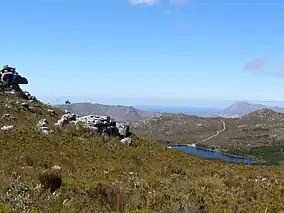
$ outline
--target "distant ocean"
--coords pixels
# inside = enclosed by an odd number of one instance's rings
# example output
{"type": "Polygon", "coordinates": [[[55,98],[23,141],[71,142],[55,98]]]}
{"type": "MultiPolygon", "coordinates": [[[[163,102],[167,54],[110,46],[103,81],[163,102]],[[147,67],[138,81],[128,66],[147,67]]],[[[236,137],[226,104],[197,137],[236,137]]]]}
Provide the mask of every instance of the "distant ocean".
{"type": "Polygon", "coordinates": [[[183,113],[189,115],[202,116],[206,116],[215,115],[223,111],[223,109],[221,108],[214,108],[196,107],[180,107],[162,106],[133,106],[136,108],[145,111],[155,112],[174,113],[183,113]]]}

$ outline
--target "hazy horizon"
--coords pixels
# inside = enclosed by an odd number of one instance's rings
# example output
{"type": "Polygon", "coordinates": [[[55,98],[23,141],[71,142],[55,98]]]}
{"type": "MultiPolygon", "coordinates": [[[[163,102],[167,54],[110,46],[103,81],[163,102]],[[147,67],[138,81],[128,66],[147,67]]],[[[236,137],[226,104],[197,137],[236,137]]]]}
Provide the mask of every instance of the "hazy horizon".
{"type": "Polygon", "coordinates": [[[249,103],[263,104],[269,106],[276,106],[280,107],[284,106],[284,101],[272,101],[266,100],[268,101],[246,100],[214,100],[192,99],[163,99],[155,98],[157,99],[145,98],[132,98],[112,97],[114,98],[108,97],[83,97],[85,96],[79,97],[68,96],[54,97],[48,97],[44,96],[44,97],[38,96],[39,99],[46,103],[55,104],[64,104],[66,100],[70,100],[72,104],[73,103],[82,103],[86,102],[103,104],[110,105],[119,105],[139,107],[155,107],[153,108],[162,107],[177,107],[201,108],[218,109],[222,109],[226,108],[231,105],[238,102],[245,101],[249,103]]]}

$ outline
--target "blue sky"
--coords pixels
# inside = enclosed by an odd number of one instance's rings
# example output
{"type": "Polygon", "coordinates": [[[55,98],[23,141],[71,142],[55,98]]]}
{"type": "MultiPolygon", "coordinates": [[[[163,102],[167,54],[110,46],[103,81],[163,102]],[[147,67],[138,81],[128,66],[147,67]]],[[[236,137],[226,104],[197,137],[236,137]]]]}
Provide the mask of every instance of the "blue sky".
{"type": "Polygon", "coordinates": [[[0,16],[2,32],[0,36],[0,64],[10,64],[16,67],[18,71],[29,79],[29,85],[23,87],[48,102],[60,97],[70,96],[73,101],[93,101],[106,103],[135,105],[139,104],[192,105],[200,103],[204,105],[217,105],[226,100],[263,100],[282,101],[284,88],[284,62],[284,55],[283,0],[260,1],[254,0],[241,0],[237,1],[219,0],[212,1],[206,0],[135,0],[68,0],[32,0],[26,1],[11,0],[2,2],[0,16]]]}

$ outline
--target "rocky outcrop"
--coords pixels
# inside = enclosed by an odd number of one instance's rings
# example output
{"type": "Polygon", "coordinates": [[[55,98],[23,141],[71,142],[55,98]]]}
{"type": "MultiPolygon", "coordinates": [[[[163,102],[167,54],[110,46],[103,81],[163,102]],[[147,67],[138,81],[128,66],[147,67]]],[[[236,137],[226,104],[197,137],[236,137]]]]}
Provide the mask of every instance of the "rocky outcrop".
{"type": "Polygon", "coordinates": [[[48,125],[48,121],[45,119],[41,119],[37,124],[37,128],[40,133],[47,134],[52,133],[53,131],[49,129],[48,125]]]}
{"type": "Polygon", "coordinates": [[[120,138],[122,143],[129,144],[131,143],[131,139],[129,138],[131,135],[128,124],[118,123],[110,118],[109,116],[90,115],[86,116],[79,117],[77,116],[73,113],[68,112],[62,116],[55,125],[63,127],[67,125],[72,123],[75,124],[76,128],[79,129],[81,128],[87,130],[91,133],[93,134],[106,135],[120,138]],[[125,139],[128,138],[127,140],[122,140],[125,139]]]}
{"type": "Polygon", "coordinates": [[[90,129],[92,132],[100,134],[112,136],[117,137],[117,136],[123,139],[130,136],[131,134],[129,130],[129,126],[126,124],[118,123],[110,118],[109,116],[89,115],[87,116],[80,117],[76,119],[77,124],[81,124],[84,128],[90,129]]]}
{"type": "Polygon", "coordinates": [[[121,143],[125,144],[126,145],[130,145],[132,141],[130,137],[125,138],[121,139],[121,143]]]}
{"type": "MultiPolygon", "coordinates": [[[[65,112],[55,125],[62,127],[64,127],[70,124],[74,124],[77,130],[83,129],[95,134],[119,137],[122,143],[126,144],[130,144],[131,142],[129,127],[127,124],[119,123],[112,119],[108,116],[94,115],[89,115],[80,117],[75,114],[70,112],[66,110],[65,112]]],[[[23,102],[17,100],[16,104],[23,110],[33,111],[34,107],[30,106],[32,102],[38,100],[28,92],[21,89],[20,85],[24,84],[28,84],[28,79],[20,75],[19,75],[15,68],[7,65],[5,65],[0,71],[0,92],[8,93],[16,95],[18,97],[28,100],[23,102]]],[[[40,119],[36,125],[37,131],[44,134],[48,134],[53,132],[49,127],[48,121],[45,119],[40,119]]],[[[0,125],[0,131],[10,131],[14,129],[14,126],[4,126],[0,125]]],[[[48,109],[48,113],[52,116],[58,115],[54,109],[48,109]]],[[[7,113],[2,116],[5,119],[11,119],[14,117],[7,113]]],[[[13,107],[9,105],[5,106],[7,109],[11,109],[13,107]]],[[[66,101],[65,105],[70,104],[70,101],[66,101]]]]}
{"type": "Polygon", "coordinates": [[[28,92],[24,91],[20,88],[20,85],[24,84],[28,84],[28,82],[27,78],[23,77],[16,72],[16,68],[6,65],[0,70],[0,90],[5,92],[14,94],[18,97],[23,98],[29,100],[35,100],[37,99],[28,92]]]}
{"type": "Polygon", "coordinates": [[[11,114],[7,113],[3,115],[2,118],[7,120],[10,119],[15,119],[15,117],[11,114]]]}
{"type": "Polygon", "coordinates": [[[14,129],[14,125],[5,125],[1,127],[0,130],[3,131],[10,131],[14,129]]]}
{"type": "Polygon", "coordinates": [[[78,117],[73,113],[66,112],[57,122],[56,124],[55,122],[55,125],[63,127],[69,124],[73,121],[76,121],[76,117],[78,117]]]}

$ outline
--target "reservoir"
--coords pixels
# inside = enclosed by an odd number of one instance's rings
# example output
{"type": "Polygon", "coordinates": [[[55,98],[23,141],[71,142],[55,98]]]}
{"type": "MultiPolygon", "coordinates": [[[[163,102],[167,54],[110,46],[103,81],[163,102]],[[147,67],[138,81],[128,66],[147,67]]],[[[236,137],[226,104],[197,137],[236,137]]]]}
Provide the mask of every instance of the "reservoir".
{"type": "Polygon", "coordinates": [[[240,163],[251,164],[255,162],[254,160],[244,158],[235,156],[232,156],[224,154],[217,152],[207,150],[196,147],[183,145],[171,145],[170,148],[173,148],[182,151],[186,153],[190,153],[191,154],[200,156],[206,158],[218,159],[231,162],[240,163]]]}

